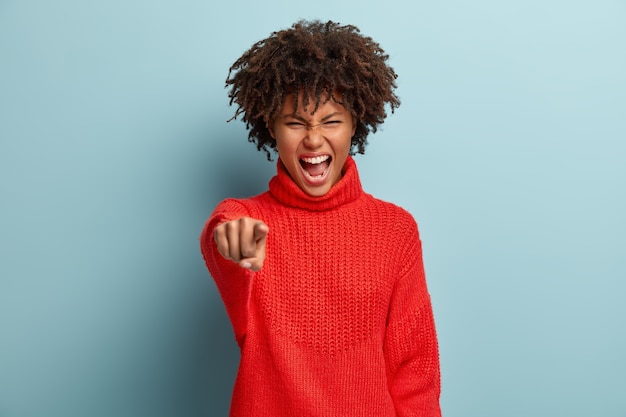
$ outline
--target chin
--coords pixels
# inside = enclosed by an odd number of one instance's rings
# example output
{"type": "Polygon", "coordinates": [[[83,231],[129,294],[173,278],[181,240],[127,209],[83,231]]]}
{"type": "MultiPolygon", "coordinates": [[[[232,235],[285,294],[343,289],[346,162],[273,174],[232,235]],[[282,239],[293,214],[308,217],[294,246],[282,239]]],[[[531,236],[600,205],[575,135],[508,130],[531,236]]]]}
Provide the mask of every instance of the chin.
{"type": "Polygon", "coordinates": [[[303,189],[304,192],[310,196],[315,197],[321,197],[328,193],[330,190],[330,188],[328,188],[324,187],[323,189],[319,189],[311,190],[303,189]]]}

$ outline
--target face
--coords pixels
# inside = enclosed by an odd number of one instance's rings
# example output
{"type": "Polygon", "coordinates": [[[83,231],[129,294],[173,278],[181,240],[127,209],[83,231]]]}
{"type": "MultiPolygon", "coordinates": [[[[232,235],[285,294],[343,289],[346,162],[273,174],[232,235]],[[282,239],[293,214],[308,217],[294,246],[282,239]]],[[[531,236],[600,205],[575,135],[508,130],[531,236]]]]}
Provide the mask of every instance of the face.
{"type": "MultiPolygon", "coordinates": [[[[351,113],[342,105],[331,99],[324,102],[323,98],[317,110],[312,114],[303,106],[302,94],[300,94],[297,113],[293,112],[295,97],[291,95],[287,96],[282,108],[275,120],[268,126],[271,135],[276,141],[276,146],[279,156],[290,176],[304,192],[311,196],[317,197],[325,195],[342,177],[342,169],[349,154],[351,146],[351,139],[356,129],[356,123],[351,113]]],[[[314,106],[314,102],[309,101],[309,106],[314,106]]],[[[340,95],[334,95],[339,100],[340,95]]]]}

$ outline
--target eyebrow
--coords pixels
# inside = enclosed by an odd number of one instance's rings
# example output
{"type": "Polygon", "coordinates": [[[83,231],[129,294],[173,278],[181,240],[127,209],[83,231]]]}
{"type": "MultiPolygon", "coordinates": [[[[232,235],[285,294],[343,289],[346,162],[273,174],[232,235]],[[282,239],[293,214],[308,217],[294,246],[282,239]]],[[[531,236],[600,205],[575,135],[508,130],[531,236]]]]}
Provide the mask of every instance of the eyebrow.
{"type": "MultiPolygon", "coordinates": [[[[294,118],[303,122],[307,122],[307,120],[300,116],[296,114],[285,114],[280,117],[285,118],[289,117],[294,118]]],[[[321,123],[340,114],[340,112],[334,112],[328,115],[327,115],[320,119],[321,123]]]]}

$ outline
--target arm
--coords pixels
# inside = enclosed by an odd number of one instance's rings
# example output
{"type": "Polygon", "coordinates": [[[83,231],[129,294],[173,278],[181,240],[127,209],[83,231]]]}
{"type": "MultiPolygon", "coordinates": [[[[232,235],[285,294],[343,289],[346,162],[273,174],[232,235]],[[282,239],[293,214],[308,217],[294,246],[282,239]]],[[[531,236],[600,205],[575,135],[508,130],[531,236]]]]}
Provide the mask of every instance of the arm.
{"type": "Polygon", "coordinates": [[[263,222],[247,217],[248,213],[244,205],[236,200],[230,199],[224,201],[218,205],[205,225],[200,238],[201,251],[210,273],[215,281],[233,327],[238,345],[242,346],[247,329],[248,304],[253,272],[261,269],[265,255],[265,240],[268,230],[267,226],[263,222]]]}
{"type": "Polygon", "coordinates": [[[388,385],[398,416],[440,417],[441,413],[439,404],[440,388],[440,371],[438,346],[430,297],[427,290],[422,257],[421,245],[416,225],[413,223],[413,237],[401,255],[403,259],[400,265],[405,265],[395,286],[390,305],[384,348],[387,364],[388,385]]]}

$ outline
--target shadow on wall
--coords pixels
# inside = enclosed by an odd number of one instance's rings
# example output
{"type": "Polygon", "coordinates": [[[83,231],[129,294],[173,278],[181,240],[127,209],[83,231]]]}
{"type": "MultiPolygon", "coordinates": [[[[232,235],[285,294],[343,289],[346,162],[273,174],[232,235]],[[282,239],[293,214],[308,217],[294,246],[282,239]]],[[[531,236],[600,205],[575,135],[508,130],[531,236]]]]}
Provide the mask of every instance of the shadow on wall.
{"type": "MultiPolygon", "coordinates": [[[[202,148],[194,157],[199,159],[196,181],[201,198],[198,202],[208,217],[215,206],[222,200],[229,197],[242,198],[253,196],[267,190],[268,182],[275,172],[275,161],[268,161],[265,154],[256,150],[255,145],[247,142],[246,136],[210,138],[202,144],[202,148]]],[[[239,349],[235,340],[233,331],[216,287],[205,268],[206,274],[203,278],[211,280],[208,312],[206,313],[207,321],[200,330],[209,334],[202,338],[201,368],[207,372],[205,383],[199,385],[206,387],[206,403],[209,407],[208,415],[227,416],[235,377],[239,361],[239,349]]]]}

